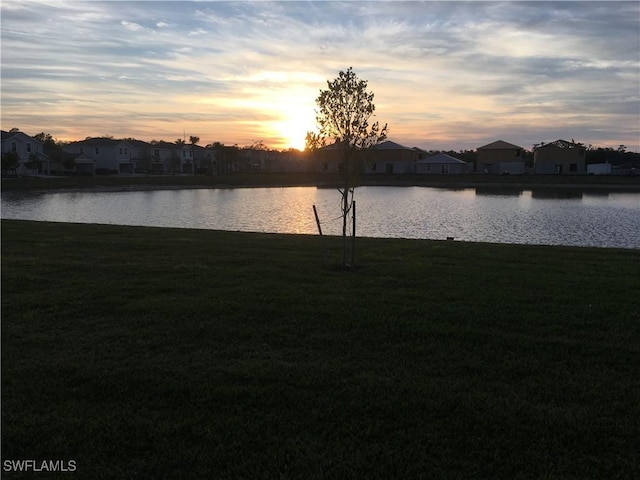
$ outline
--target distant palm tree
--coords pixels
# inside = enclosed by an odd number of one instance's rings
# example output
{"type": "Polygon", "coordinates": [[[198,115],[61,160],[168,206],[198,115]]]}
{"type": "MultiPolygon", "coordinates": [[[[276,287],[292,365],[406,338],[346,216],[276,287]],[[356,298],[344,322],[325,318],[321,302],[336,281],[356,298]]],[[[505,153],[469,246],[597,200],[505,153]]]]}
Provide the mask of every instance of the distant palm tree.
{"type": "Polygon", "coordinates": [[[193,168],[193,174],[196,175],[195,152],[195,148],[196,144],[201,140],[198,136],[190,136],[190,141],[192,158],[193,168]]]}

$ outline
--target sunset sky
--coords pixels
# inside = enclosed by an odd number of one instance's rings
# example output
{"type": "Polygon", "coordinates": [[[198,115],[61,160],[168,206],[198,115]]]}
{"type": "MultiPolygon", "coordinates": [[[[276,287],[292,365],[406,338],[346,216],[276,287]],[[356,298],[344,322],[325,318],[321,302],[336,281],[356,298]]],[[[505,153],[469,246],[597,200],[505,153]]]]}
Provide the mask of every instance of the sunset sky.
{"type": "Polygon", "coordinates": [[[532,145],[561,138],[606,147],[627,146],[629,150],[640,151],[640,2],[355,2],[259,2],[61,1],[34,2],[3,0],[1,6],[2,130],[17,127],[31,135],[44,131],[63,141],[106,135],[173,141],[199,135],[201,146],[215,141],[243,146],[262,141],[271,148],[303,147],[305,132],[315,127],[315,99],[326,83],[351,66],[375,94],[376,120],[389,125],[389,140],[426,149],[473,149],[499,139],[530,149],[532,145]]]}

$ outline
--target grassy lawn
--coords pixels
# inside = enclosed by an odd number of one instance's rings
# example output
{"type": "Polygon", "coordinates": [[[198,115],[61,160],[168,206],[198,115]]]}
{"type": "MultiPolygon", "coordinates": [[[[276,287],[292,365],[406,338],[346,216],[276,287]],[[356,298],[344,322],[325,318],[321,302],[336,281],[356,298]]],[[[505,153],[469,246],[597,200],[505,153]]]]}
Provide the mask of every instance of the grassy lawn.
{"type": "MultiPolygon", "coordinates": [[[[358,239],[358,268],[347,273],[334,268],[341,256],[338,238],[2,220],[2,459],[75,460],[76,473],[39,474],[37,478],[146,479],[361,479],[466,478],[489,479],[640,478],[640,251],[384,239],[358,239]]],[[[33,474],[4,473],[4,478],[33,478],[33,474]]]]}

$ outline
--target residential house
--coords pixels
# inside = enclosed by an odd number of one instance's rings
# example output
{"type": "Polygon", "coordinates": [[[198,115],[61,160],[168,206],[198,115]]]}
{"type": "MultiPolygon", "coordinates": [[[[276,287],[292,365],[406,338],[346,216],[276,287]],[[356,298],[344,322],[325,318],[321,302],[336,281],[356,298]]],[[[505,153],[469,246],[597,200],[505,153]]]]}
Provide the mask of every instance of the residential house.
{"type": "Polygon", "coordinates": [[[133,147],[129,141],[121,140],[110,138],[96,137],[98,138],[90,138],[80,141],[72,142],[63,147],[63,151],[77,155],[77,159],[82,159],[83,169],[89,164],[88,160],[94,160],[94,173],[111,174],[134,173],[134,162],[132,158],[133,151],[133,147]]]}
{"type": "Polygon", "coordinates": [[[159,140],[161,141],[151,141],[149,149],[151,156],[151,173],[157,174],[170,173],[181,173],[183,169],[182,166],[181,153],[175,143],[159,140]]]}
{"type": "Polygon", "coordinates": [[[582,175],[586,173],[586,149],[584,145],[559,139],[553,142],[546,144],[542,144],[534,148],[534,174],[540,174],[582,175]]]}
{"type": "Polygon", "coordinates": [[[179,152],[178,152],[181,162],[182,168],[182,172],[190,174],[199,172],[203,174],[206,169],[205,162],[206,152],[204,147],[197,145],[188,143],[183,145],[179,146],[179,152]]]}
{"type": "Polygon", "coordinates": [[[48,156],[44,154],[43,147],[43,143],[28,135],[20,131],[14,130],[12,131],[1,131],[1,152],[3,157],[7,154],[13,154],[17,156],[17,162],[14,173],[19,175],[30,174],[50,174],[50,160],[48,156]],[[29,168],[28,163],[33,161],[36,168],[29,168]]]}
{"type": "Polygon", "coordinates": [[[332,144],[319,148],[313,153],[316,160],[316,170],[323,173],[335,173],[343,171],[344,165],[344,152],[343,143],[337,142],[332,144]]]}
{"type": "Polygon", "coordinates": [[[152,173],[153,163],[152,146],[150,143],[132,138],[128,138],[124,140],[130,145],[130,151],[131,161],[133,164],[134,172],[139,173],[152,173]]]}
{"type": "Polygon", "coordinates": [[[473,168],[471,164],[444,153],[439,153],[426,158],[419,159],[415,162],[416,172],[418,174],[431,174],[435,175],[452,174],[460,174],[469,173],[473,168]]]}
{"type": "Polygon", "coordinates": [[[236,171],[243,172],[260,172],[273,171],[276,161],[279,152],[273,151],[266,148],[257,148],[247,147],[239,149],[235,163],[236,171]]]}
{"type": "Polygon", "coordinates": [[[413,173],[415,170],[415,162],[420,158],[420,152],[414,148],[410,148],[392,141],[387,140],[373,147],[365,159],[365,167],[364,172],[370,174],[400,174],[413,173]]]}
{"type": "Polygon", "coordinates": [[[513,144],[500,140],[488,144],[477,148],[477,155],[476,172],[490,174],[523,174],[525,171],[525,163],[523,157],[523,148],[513,144]]]}
{"type": "Polygon", "coordinates": [[[289,173],[296,172],[294,173],[309,172],[310,170],[309,155],[302,151],[295,149],[290,149],[286,151],[277,152],[277,155],[271,166],[272,172],[289,173]]]}

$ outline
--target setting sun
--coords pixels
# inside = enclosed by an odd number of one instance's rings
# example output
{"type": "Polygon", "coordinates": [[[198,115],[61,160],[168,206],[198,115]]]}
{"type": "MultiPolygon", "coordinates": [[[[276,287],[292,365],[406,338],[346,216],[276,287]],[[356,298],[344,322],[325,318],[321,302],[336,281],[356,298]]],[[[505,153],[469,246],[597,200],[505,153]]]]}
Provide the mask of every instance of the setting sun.
{"type": "Polygon", "coordinates": [[[316,127],[315,120],[315,114],[312,108],[302,106],[290,105],[287,109],[282,112],[282,120],[275,124],[275,133],[280,138],[282,143],[285,148],[293,148],[303,150],[305,146],[305,136],[308,131],[315,131],[316,127]]]}

